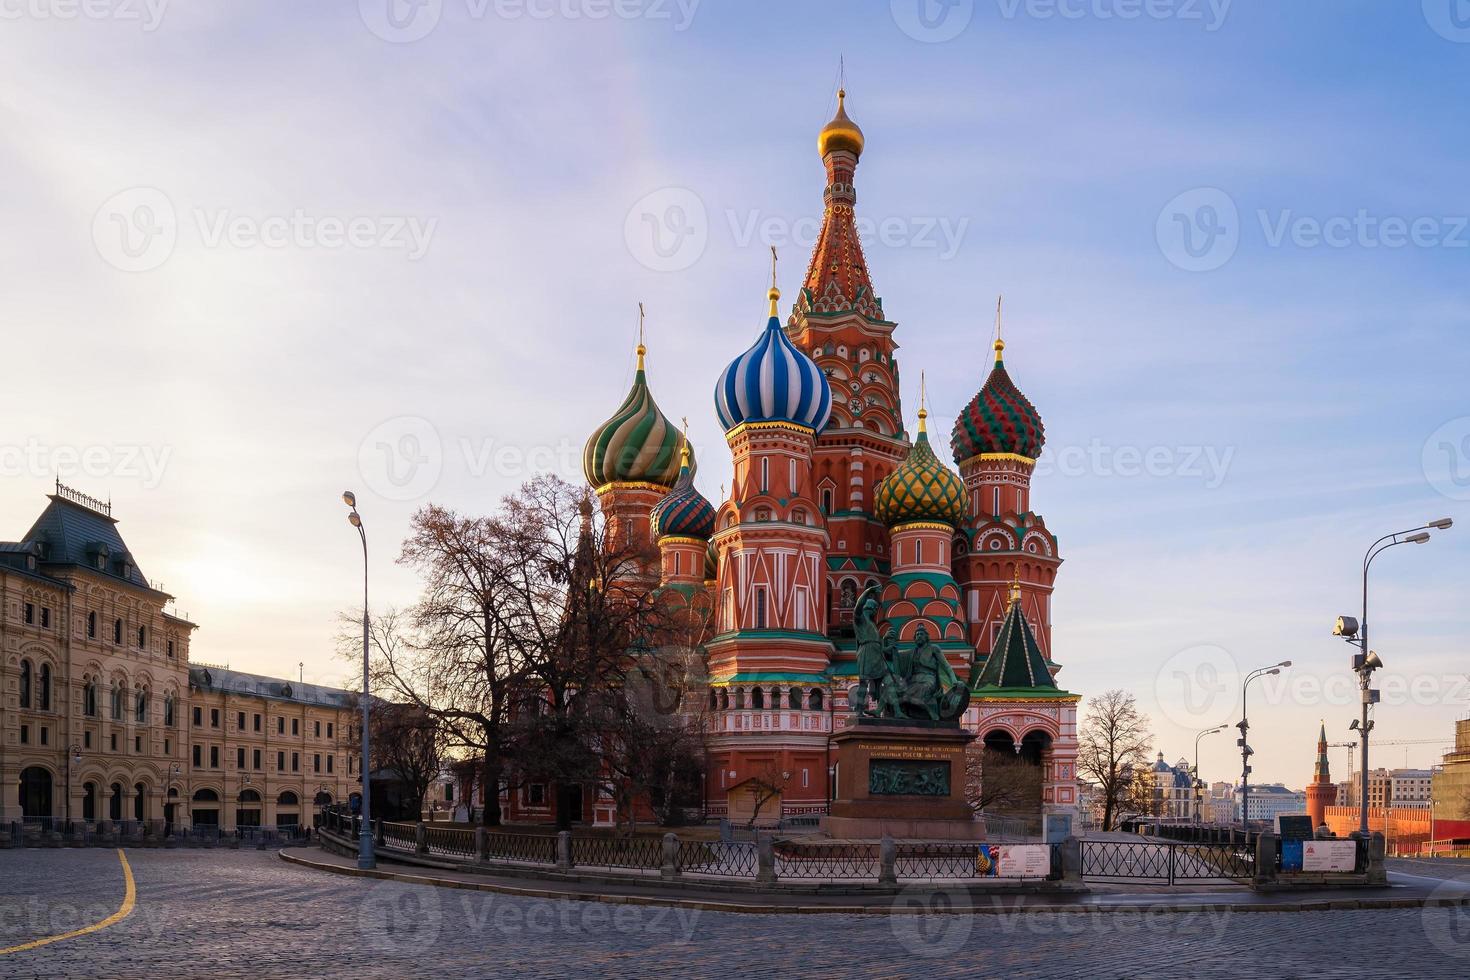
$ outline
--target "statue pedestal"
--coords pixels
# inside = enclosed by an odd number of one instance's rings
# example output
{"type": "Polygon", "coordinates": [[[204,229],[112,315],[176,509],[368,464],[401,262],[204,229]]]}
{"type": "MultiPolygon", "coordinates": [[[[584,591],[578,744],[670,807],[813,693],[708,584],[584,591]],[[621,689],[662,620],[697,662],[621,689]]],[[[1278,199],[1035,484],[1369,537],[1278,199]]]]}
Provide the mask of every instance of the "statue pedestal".
{"type": "Polygon", "coordinates": [[[966,747],[976,736],[958,727],[931,727],[900,720],[865,719],[833,737],[838,768],[837,791],[822,829],[833,839],[875,839],[887,835],[895,838],[943,840],[982,840],[986,833],[985,823],[976,817],[966,798],[966,747]]]}

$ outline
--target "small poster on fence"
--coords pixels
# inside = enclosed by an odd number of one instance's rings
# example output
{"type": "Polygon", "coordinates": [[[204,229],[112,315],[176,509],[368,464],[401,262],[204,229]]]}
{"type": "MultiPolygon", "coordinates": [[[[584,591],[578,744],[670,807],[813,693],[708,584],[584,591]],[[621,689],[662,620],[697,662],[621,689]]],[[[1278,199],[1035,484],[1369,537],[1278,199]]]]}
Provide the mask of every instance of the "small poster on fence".
{"type": "Polygon", "coordinates": [[[1351,872],[1355,870],[1356,862],[1357,842],[1352,840],[1303,841],[1302,870],[1308,872],[1351,872]]]}
{"type": "Polygon", "coordinates": [[[983,877],[1024,878],[1047,878],[1051,872],[1051,846],[1044,844],[1024,845],[981,845],[977,858],[977,873],[983,877]]]}

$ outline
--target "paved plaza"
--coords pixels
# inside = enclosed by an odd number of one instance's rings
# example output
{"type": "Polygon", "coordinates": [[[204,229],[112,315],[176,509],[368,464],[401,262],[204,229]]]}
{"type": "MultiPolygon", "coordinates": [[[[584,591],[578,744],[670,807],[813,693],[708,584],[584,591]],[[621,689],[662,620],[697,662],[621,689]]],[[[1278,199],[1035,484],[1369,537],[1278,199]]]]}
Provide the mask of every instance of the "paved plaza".
{"type": "MultiPolygon", "coordinates": [[[[128,917],[106,929],[0,956],[0,976],[150,977],[163,976],[546,976],[735,977],[799,975],[820,961],[822,977],[966,976],[1049,977],[1341,977],[1463,977],[1470,974],[1470,910],[1398,909],[1293,913],[1104,911],[981,915],[765,915],[538,899],[334,875],[285,863],[274,851],[126,851],[136,883],[136,906],[128,917]]],[[[23,850],[0,851],[0,947],[8,948],[84,928],[118,911],[126,893],[122,865],[116,850],[23,850]]],[[[1416,867],[1415,875],[1448,877],[1447,869],[1416,867]]]]}

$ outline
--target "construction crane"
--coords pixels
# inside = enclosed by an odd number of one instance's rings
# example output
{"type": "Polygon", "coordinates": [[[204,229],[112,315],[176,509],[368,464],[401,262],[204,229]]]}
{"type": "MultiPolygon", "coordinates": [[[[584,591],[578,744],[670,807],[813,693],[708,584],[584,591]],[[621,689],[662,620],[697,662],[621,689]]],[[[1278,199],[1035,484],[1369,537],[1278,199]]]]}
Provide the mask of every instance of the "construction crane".
{"type": "Polygon", "coordinates": [[[1350,742],[1329,743],[1327,748],[1345,748],[1349,750],[1347,754],[1348,761],[1347,776],[1350,780],[1353,773],[1354,751],[1357,747],[1358,743],[1354,741],[1350,742]]]}

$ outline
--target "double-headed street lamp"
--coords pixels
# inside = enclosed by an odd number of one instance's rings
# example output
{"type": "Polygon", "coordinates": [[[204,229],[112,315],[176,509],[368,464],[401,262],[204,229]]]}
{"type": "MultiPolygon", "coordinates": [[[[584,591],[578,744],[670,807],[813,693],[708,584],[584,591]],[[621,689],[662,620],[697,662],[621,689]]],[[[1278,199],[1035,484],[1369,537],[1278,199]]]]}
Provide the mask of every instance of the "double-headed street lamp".
{"type": "Polygon", "coordinates": [[[1199,748],[1200,740],[1205,736],[1224,731],[1228,726],[1222,725],[1199,732],[1196,736],[1195,743],[1194,769],[1193,773],[1195,796],[1195,823],[1202,823],[1202,810],[1201,799],[1203,784],[1199,777],[1199,748]]]}
{"type": "Polygon", "coordinates": [[[361,828],[359,838],[358,868],[375,869],[374,839],[371,821],[370,786],[370,752],[369,713],[370,707],[368,577],[368,554],[366,536],[362,520],[355,506],[355,494],[349,490],[343,492],[342,499],[349,508],[348,522],[358,530],[362,543],[364,566],[363,580],[362,697],[361,764],[361,828]]]}
{"type": "Polygon", "coordinates": [[[1248,804],[1249,800],[1249,775],[1251,771],[1249,760],[1254,751],[1249,746],[1247,740],[1249,726],[1246,709],[1246,699],[1249,682],[1262,676],[1279,674],[1282,668],[1288,668],[1293,665],[1289,659],[1273,665],[1257,669],[1248,674],[1242,685],[1242,719],[1237,725],[1241,733],[1238,743],[1241,749],[1242,761],[1241,802],[1241,818],[1242,828],[1248,838],[1249,828],[1248,804]]]}
{"type": "Polygon", "coordinates": [[[1369,832],[1369,734],[1374,724],[1369,718],[1369,708],[1378,702],[1380,691],[1371,687],[1371,673],[1383,666],[1381,659],[1368,647],[1368,574],[1372,561],[1387,548],[1409,543],[1424,544],[1430,539],[1430,530],[1446,530],[1453,526],[1452,518],[1444,517],[1422,526],[1388,534],[1375,541],[1366,552],[1362,566],[1362,593],[1361,620],[1346,615],[1338,617],[1333,633],[1360,647],[1358,652],[1352,656],[1351,667],[1359,676],[1361,716],[1352,722],[1349,729],[1361,731],[1360,766],[1362,776],[1360,794],[1360,834],[1365,838],[1369,832]]]}

